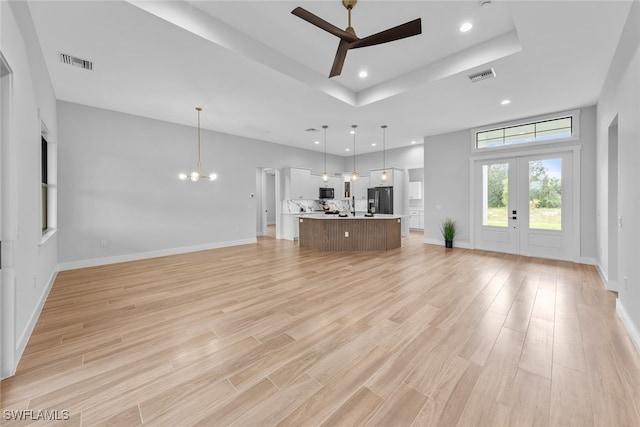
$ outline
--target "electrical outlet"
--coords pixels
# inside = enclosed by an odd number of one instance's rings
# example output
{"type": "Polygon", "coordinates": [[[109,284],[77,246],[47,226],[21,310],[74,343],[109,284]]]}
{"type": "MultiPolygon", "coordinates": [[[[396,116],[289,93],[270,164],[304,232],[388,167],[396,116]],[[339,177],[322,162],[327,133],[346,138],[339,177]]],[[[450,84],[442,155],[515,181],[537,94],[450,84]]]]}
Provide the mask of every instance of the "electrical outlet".
{"type": "Polygon", "coordinates": [[[108,244],[107,240],[103,239],[99,242],[100,247],[107,247],[108,245],[108,244]]]}
{"type": "Polygon", "coordinates": [[[624,281],[624,290],[627,291],[628,291],[628,277],[626,276],[625,275],[623,279],[624,281]]]}
{"type": "Polygon", "coordinates": [[[349,232],[347,231],[345,231],[345,237],[349,238],[347,237],[349,237],[349,232]]]}

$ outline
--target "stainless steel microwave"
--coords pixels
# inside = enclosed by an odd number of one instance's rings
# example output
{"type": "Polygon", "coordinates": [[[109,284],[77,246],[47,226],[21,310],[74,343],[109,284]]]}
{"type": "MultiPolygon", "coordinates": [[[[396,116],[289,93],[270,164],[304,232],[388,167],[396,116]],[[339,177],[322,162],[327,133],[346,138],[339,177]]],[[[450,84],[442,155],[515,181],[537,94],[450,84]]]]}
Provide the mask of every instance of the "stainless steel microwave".
{"type": "Polygon", "coordinates": [[[322,199],[333,199],[334,197],[334,188],[319,187],[319,198],[322,199]]]}

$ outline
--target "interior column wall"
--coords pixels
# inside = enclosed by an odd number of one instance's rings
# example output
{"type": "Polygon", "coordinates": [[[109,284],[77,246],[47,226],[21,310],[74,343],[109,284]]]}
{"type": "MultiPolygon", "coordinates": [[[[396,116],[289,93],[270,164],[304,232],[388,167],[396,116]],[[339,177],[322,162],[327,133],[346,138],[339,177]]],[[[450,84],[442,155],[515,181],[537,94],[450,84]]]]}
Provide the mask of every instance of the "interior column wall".
{"type": "Polygon", "coordinates": [[[640,2],[633,2],[629,14],[598,101],[597,134],[597,203],[598,219],[597,223],[598,261],[598,268],[607,286],[617,286],[618,293],[617,309],[636,347],[640,350],[640,264],[638,260],[638,247],[640,247],[640,227],[638,223],[640,216],[640,174],[638,166],[640,160],[640,78],[640,2]],[[617,116],[617,164],[618,172],[617,195],[609,195],[610,183],[609,165],[615,165],[614,159],[609,159],[610,127],[617,116]],[[616,267],[609,264],[613,244],[618,250],[617,285],[609,283],[616,275],[612,270],[616,267]],[[615,212],[610,210],[611,198],[617,196],[617,202],[619,222],[615,212]],[[612,223],[617,224],[618,243],[613,235],[612,223]]]}
{"type": "Polygon", "coordinates": [[[55,233],[44,242],[41,228],[40,151],[42,124],[47,124],[49,141],[54,145],[57,140],[57,121],[55,96],[33,25],[27,4],[23,2],[0,2],[0,48],[12,70],[9,85],[3,91],[3,97],[10,96],[9,111],[5,111],[9,130],[6,140],[3,144],[3,166],[10,165],[2,170],[3,192],[3,249],[7,250],[2,259],[10,258],[11,280],[3,281],[2,322],[9,335],[3,334],[3,376],[12,375],[33,329],[55,276],[57,261],[57,245],[55,233]],[[4,357],[8,351],[11,357],[9,361],[4,357]]]}

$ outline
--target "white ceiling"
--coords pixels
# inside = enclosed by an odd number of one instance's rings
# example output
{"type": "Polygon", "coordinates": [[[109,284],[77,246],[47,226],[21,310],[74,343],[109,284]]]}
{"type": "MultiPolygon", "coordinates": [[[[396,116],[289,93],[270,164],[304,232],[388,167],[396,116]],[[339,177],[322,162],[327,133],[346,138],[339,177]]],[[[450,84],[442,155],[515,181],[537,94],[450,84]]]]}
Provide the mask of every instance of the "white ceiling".
{"type": "Polygon", "coordinates": [[[632,1],[493,1],[491,7],[481,8],[479,1],[359,1],[352,13],[352,24],[360,38],[421,17],[422,35],[348,52],[341,77],[328,78],[339,39],[289,13],[298,5],[341,28],[347,27],[347,13],[340,0],[250,1],[28,1],[31,13],[58,99],[193,126],[196,120],[195,106],[202,106],[202,127],[210,129],[308,149],[323,151],[322,132],[304,131],[327,124],[327,151],[339,155],[352,155],[344,149],[352,147],[351,124],[357,124],[356,153],[381,150],[381,124],[387,124],[387,148],[403,147],[426,136],[595,104],[632,1]],[[59,51],[94,62],[93,72],[60,63],[59,51]],[[493,79],[471,84],[467,75],[492,67],[498,75],[493,79]],[[463,34],[457,30],[466,21],[473,23],[473,30],[463,34]],[[366,80],[356,76],[361,69],[369,71],[366,80]],[[502,99],[511,99],[511,105],[499,105],[502,99]]]}

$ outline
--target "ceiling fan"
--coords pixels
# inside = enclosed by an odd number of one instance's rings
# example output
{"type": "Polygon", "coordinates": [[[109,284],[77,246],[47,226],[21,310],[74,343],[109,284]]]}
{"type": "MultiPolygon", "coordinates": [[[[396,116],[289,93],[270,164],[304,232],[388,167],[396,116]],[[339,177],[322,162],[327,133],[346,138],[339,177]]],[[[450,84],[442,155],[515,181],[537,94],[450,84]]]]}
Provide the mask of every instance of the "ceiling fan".
{"type": "Polygon", "coordinates": [[[363,38],[358,38],[351,24],[351,11],[356,4],[358,0],[342,0],[342,3],[348,11],[348,26],[344,31],[299,6],[290,13],[340,38],[340,41],[329,76],[330,78],[341,74],[346,55],[348,50],[358,48],[376,45],[385,43],[421,34],[421,20],[420,18],[363,38]]]}

